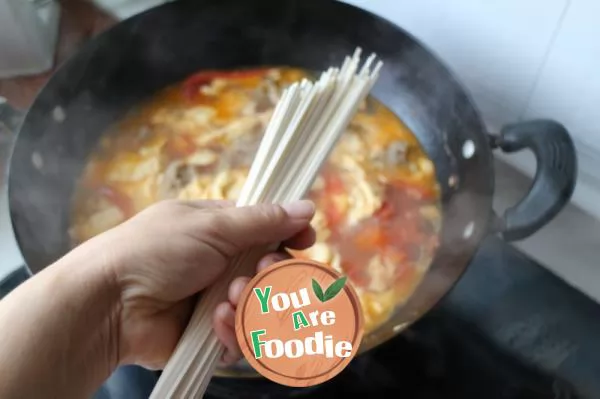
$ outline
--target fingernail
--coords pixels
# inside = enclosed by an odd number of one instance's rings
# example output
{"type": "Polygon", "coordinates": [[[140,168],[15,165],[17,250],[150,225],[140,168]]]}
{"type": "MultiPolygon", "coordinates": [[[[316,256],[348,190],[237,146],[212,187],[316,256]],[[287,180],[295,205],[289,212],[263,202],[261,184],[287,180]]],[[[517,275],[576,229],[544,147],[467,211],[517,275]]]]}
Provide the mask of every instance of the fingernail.
{"type": "Polygon", "coordinates": [[[271,254],[266,256],[262,259],[260,261],[258,265],[258,269],[261,270],[275,263],[286,260],[290,259],[290,258],[287,254],[275,253],[276,254],[271,254]]]}
{"type": "Polygon", "coordinates": [[[294,218],[303,219],[308,219],[313,217],[315,210],[315,206],[313,202],[309,200],[301,200],[281,205],[282,207],[290,217],[294,218]]]}

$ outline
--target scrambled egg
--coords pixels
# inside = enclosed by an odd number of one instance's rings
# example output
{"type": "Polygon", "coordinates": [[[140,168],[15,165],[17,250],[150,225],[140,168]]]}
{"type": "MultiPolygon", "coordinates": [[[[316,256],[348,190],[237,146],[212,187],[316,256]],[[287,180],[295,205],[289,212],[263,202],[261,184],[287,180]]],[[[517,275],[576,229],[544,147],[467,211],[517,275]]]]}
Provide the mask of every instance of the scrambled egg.
{"type": "MultiPolygon", "coordinates": [[[[294,81],[303,77],[297,70],[283,71],[272,69],[256,87],[241,86],[226,79],[214,79],[211,84],[200,87],[198,92],[202,99],[197,105],[186,100],[173,99],[172,93],[152,103],[137,116],[138,120],[145,120],[137,130],[141,132],[135,145],[127,149],[118,148],[111,137],[104,137],[101,145],[111,153],[108,159],[93,158],[82,180],[100,179],[103,184],[130,199],[133,210],[137,212],[161,199],[176,198],[183,200],[204,199],[237,199],[246,179],[253,153],[252,143],[258,143],[270,119],[281,90],[280,84],[286,76],[294,81]],[[168,151],[175,141],[179,147],[176,158],[168,151]]],[[[344,224],[350,227],[371,216],[381,207],[386,180],[385,170],[410,170],[409,179],[435,179],[433,163],[424,156],[410,158],[410,152],[416,142],[392,116],[390,112],[383,109],[373,114],[365,103],[331,154],[329,161],[339,172],[346,189],[341,193],[324,193],[325,184],[322,177],[317,178],[311,190],[318,195],[327,195],[338,212],[344,216],[344,224]]],[[[379,254],[364,266],[371,279],[368,287],[357,288],[364,311],[366,331],[389,318],[398,300],[391,288],[396,265],[379,254]]],[[[128,217],[122,205],[108,198],[94,196],[85,200],[70,232],[77,242],[83,241],[121,223],[128,217]]],[[[330,265],[343,273],[341,254],[328,241],[332,235],[324,211],[318,208],[312,223],[316,231],[317,244],[300,254],[330,265]]],[[[429,217],[440,212],[435,207],[422,209],[423,214],[429,217]]]]}
{"type": "Polygon", "coordinates": [[[182,200],[204,199],[221,200],[236,200],[241,191],[246,178],[246,170],[237,170],[220,171],[215,175],[204,175],[196,177],[179,192],[178,198],[182,200]]]}

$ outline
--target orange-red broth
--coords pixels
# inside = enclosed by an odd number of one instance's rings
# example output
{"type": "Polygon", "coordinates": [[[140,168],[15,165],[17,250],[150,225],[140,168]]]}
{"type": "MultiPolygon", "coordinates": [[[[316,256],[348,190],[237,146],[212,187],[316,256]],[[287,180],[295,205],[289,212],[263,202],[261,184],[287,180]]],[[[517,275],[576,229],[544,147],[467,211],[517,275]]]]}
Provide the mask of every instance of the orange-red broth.
{"type": "MultiPolygon", "coordinates": [[[[235,199],[240,190],[265,127],[284,86],[310,75],[301,70],[290,68],[266,68],[257,70],[200,72],[187,80],[162,91],[128,115],[105,134],[100,144],[89,160],[77,188],[74,199],[70,234],[75,245],[120,223],[151,204],[166,198],[195,199],[200,198],[235,199]]],[[[432,163],[424,153],[415,137],[391,111],[371,97],[362,106],[327,162],[309,195],[318,206],[313,223],[317,231],[317,244],[308,250],[294,252],[295,256],[312,258],[327,263],[346,274],[359,293],[364,312],[366,333],[371,331],[390,317],[395,308],[409,297],[428,268],[437,245],[440,226],[439,192],[432,163]]]]}

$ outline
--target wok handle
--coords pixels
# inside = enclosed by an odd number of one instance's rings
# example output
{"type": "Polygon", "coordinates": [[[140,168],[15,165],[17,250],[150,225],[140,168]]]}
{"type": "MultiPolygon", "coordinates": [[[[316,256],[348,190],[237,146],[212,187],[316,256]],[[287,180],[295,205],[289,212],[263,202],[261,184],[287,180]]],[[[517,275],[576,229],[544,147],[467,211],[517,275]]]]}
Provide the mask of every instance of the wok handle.
{"type": "Polygon", "coordinates": [[[507,209],[503,215],[497,220],[496,229],[506,241],[520,240],[529,236],[541,228],[554,218],[564,207],[570,199],[574,190],[577,174],[577,157],[575,147],[570,135],[564,126],[554,121],[539,119],[511,124],[503,127],[499,135],[491,135],[491,145],[498,148],[507,153],[511,153],[526,149],[532,150],[537,162],[537,167],[533,183],[528,192],[518,203],[507,209]]]}

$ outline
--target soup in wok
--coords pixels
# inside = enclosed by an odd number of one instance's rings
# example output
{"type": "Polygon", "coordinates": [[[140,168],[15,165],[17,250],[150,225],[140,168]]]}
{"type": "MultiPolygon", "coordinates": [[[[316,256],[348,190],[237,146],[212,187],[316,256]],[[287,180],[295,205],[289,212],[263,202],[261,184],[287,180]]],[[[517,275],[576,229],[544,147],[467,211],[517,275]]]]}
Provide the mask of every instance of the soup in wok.
{"type": "MultiPolygon", "coordinates": [[[[106,132],[88,161],[77,187],[72,207],[70,235],[74,246],[119,224],[155,202],[166,199],[236,199],[244,183],[255,153],[280,95],[286,86],[312,74],[299,69],[285,67],[230,71],[203,71],[180,83],[167,88],[133,110],[106,132]]],[[[390,318],[394,310],[408,299],[427,270],[436,249],[441,225],[441,210],[434,166],[411,131],[388,108],[370,96],[361,106],[315,181],[308,196],[317,206],[313,225],[317,233],[316,244],[305,251],[292,251],[293,255],[323,262],[345,274],[358,292],[364,312],[365,332],[369,333],[390,318]]]]}

